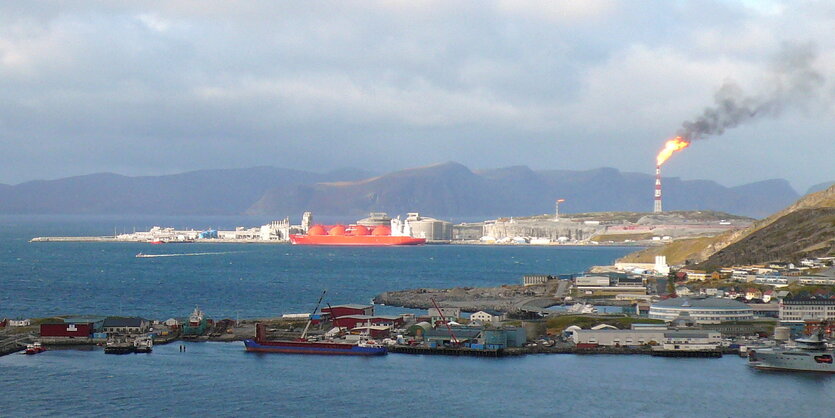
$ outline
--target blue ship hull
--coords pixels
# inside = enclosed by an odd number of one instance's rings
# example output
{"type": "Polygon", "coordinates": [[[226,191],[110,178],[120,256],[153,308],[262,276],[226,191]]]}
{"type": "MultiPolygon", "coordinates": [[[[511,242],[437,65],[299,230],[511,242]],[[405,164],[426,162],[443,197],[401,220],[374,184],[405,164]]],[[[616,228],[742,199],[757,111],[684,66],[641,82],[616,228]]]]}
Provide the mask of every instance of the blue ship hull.
{"type": "Polygon", "coordinates": [[[354,355],[365,356],[384,355],[388,353],[386,347],[362,347],[352,344],[320,342],[292,341],[265,341],[259,342],[249,339],[244,341],[246,351],[252,352],[302,354],[337,355],[354,355]]]}

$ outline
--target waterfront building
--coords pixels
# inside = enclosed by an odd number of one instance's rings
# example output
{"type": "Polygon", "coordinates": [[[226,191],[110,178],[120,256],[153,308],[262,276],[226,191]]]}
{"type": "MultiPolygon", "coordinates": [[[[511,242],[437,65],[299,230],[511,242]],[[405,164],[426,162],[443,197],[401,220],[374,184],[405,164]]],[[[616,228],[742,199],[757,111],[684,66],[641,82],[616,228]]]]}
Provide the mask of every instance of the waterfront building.
{"type": "Polygon", "coordinates": [[[639,326],[628,330],[612,329],[600,329],[596,330],[574,329],[572,333],[572,341],[576,344],[582,346],[606,346],[610,347],[625,346],[638,346],[647,344],[654,345],[686,345],[701,348],[705,347],[714,348],[721,342],[721,333],[709,330],[677,330],[655,325],[643,327],[639,326]]]}
{"type": "Polygon", "coordinates": [[[103,323],[103,332],[110,334],[138,334],[146,332],[150,325],[148,321],[142,318],[136,317],[107,317],[103,323]]]}
{"type": "Polygon", "coordinates": [[[649,318],[660,319],[669,323],[685,313],[697,323],[702,324],[717,323],[727,321],[739,321],[750,320],[754,318],[753,309],[746,304],[730,299],[698,297],[678,297],[656,302],[650,306],[649,318]]]}
{"type": "Polygon", "coordinates": [[[444,326],[435,328],[431,328],[426,331],[423,336],[425,342],[431,346],[432,344],[441,345],[447,345],[451,344],[456,340],[461,344],[468,342],[474,342],[478,343],[478,339],[482,332],[482,328],[466,327],[451,327],[453,333],[450,333],[450,329],[444,326]]]}
{"type": "Polygon", "coordinates": [[[797,298],[793,299],[783,299],[779,306],[779,318],[781,322],[793,322],[816,321],[824,320],[831,321],[835,320],[835,300],[828,299],[797,298]]]}
{"type": "Polygon", "coordinates": [[[77,323],[53,322],[40,324],[40,336],[43,338],[55,337],[74,338],[89,338],[95,329],[93,323],[77,323]]]}
{"type": "Polygon", "coordinates": [[[8,326],[11,327],[21,327],[30,326],[31,324],[31,320],[29,319],[11,319],[9,320],[8,321],[8,326]]]}

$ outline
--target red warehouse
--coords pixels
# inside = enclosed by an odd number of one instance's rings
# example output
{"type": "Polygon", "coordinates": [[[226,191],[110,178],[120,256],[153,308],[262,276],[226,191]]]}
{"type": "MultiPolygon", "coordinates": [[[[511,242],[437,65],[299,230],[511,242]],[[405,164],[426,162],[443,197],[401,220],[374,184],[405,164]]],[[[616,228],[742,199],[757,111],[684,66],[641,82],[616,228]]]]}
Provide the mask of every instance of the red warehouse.
{"type": "Polygon", "coordinates": [[[93,331],[93,324],[89,323],[53,323],[49,324],[40,324],[40,333],[41,337],[74,337],[89,338],[93,331]]]}
{"type": "Polygon", "coordinates": [[[330,313],[332,318],[336,318],[351,315],[374,315],[374,310],[373,305],[346,304],[344,305],[339,305],[329,306],[320,310],[324,313],[330,313]]]}

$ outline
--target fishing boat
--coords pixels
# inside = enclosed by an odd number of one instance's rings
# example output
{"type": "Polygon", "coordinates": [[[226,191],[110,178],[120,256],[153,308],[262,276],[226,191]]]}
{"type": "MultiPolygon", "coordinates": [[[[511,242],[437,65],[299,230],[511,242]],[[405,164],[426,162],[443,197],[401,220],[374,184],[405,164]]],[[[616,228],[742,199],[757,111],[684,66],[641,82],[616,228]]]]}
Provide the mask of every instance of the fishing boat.
{"type": "Polygon", "coordinates": [[[32,355],[41,353],[47,350],[42,345],[40,342],[35,342],[32,344],[27,344],[27,345],[24,351],[24,354],[28,355],[32,355]]]}

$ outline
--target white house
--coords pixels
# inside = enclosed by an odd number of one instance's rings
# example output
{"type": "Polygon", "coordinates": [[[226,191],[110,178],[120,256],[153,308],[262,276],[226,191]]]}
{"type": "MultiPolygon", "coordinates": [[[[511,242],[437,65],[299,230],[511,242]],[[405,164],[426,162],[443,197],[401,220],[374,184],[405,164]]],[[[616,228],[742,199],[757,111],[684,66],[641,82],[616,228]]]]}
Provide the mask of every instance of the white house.
{"type": "Polygon", "coordinates": [[[470,321],[477,321],[483,323],[497,323],[502,321],[506,319],[506,314],[494,311],[479,311],[470,315],[470,321]]]}
{"type": "Polygon", "coordinates": [[[10,319],[7,324],[11,327],[20,327],[28,326],[32,325],[30,319],[10,319]]]}

